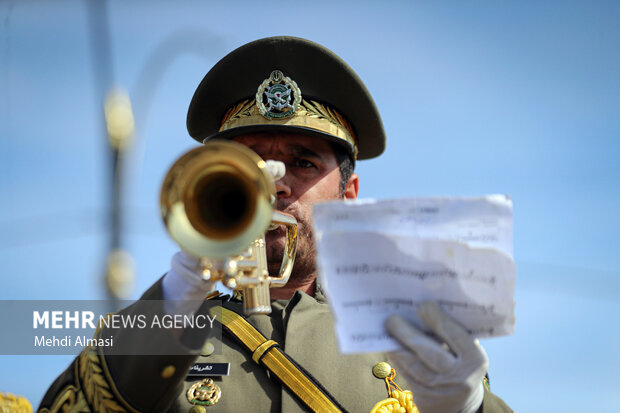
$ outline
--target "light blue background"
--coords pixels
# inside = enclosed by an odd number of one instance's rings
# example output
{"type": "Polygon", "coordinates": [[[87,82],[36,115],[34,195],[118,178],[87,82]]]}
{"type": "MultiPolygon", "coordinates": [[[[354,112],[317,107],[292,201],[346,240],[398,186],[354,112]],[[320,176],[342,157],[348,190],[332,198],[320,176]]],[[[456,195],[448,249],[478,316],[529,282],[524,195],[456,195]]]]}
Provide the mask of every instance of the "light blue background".
{"type": "MultiPolygon", "coordinates": [[[[518,267],[516,333],[509,337],[485,340],[493,390],[519,412],[618,412],[620,380],[620,253],[616,239],[620,230],[620,80],[620,4],[616,1],[481,1],[351,2],[110,2],[107,7],[115,82],[130,91],[139,133],[127,158],[124,244],[136,260],[137,282],[134,299],[166,271],[176,248],[165,233],[157,209],[159,186],[171,162],[195,144],[185,130],[186,109],[197,85],[211,66],[233,48],[260,37],[285,34],[305,37],[324,44],[345,59],[358,72],[377,102],[388,136],[388,147],[382,158],[358,163],[362,197],[385,198],[410,196],[508,194],[514,199],[515,255],[518,267]]],[[[103,299],[102,276],[108,239],[105,217],[110,170],[107,160],[85,1],[0,1],[0,264],[0,299],[103,299]]],[[[71,360],[60,356],[0,356],[0,391],[22,394],[37,405],[46,388],[71,360]]]]}

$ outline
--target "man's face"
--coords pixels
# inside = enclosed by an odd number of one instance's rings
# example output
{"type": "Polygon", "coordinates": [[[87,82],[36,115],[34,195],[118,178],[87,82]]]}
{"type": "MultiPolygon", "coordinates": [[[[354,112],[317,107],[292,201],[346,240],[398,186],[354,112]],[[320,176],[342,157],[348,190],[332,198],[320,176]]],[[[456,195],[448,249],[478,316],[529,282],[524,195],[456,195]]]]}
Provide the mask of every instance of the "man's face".
{"type": "MultiPolygon", "coordinates": [[[[316,276],[315,257],[315,250],[312,231],[312,207],[315,202],[337,199],[357,197],[358,188],[357,175],[353,174],[346,186],[344,196],[340,189],[340,172],[336,157],[327,141],[319,138],[287,133],[256,133],[233,138],[234,140],[249,147],[265,160],[278,160],[286,165],[286,175],[276,182],[277,200],[276,209],[295,217],[298,224],[298,244],[295,264],[292,276],[297,278],[312,277],[316,276]]],[[[267,253],[270,274],[275,275],[279,270],[285,247],[285,230],[281,228],[266,233],[267,253]]]]}

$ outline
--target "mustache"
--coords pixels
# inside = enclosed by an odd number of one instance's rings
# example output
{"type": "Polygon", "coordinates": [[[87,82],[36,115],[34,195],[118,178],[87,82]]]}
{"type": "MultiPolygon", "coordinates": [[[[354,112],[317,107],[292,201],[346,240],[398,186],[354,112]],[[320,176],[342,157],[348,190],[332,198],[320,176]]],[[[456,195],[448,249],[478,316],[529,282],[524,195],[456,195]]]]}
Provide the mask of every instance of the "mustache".
{"type": "Polygon", "coordinates": [[[294,201],[282,201],[278,200],[276,203],[275,209],[280,212],[293,216],[297,220],[298,228],[302,226],[306,227],[308,223],[306,219],[301,217],[298,211],[294,201]]]}
{"type": "Polygon", "coordinates": [[[277,210],[281,211],[286,212],[286,210],[290,208],[294,203],[294,201],[292,200],[287,200],[277,199],[276,204],[275,206],[277,210]]]}

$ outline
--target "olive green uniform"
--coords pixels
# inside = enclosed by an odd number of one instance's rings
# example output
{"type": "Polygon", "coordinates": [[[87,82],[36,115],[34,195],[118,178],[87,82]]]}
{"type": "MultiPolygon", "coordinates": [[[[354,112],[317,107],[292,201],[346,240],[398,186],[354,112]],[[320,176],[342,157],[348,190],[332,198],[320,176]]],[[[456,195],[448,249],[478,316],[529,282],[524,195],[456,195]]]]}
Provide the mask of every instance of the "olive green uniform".
{"type": "MultiPolygon", "coordinates": [[[[61,411],[62,401],[69,411],[157,411],[188,412],[191,407],[186,395],[187,390],[197,379],[187,379],[186,373],[194,362],[211,363],[231,363],[229,376],[214,377],[215,383],[220,387],[222,395],[215,405],[206,407],[206,412],[280,412],[289,413],[309,411],[263,367],[253,362],[247,350],[224,333],[221,352],[196,358],[197,351],[187,350],[187,356],[97,356],[95,352],[87,350],[77,358],[73,365],[54,383],[42,401],[40,408],[61,411]]],[[[377,362],[388,361],[385,354],[340,355],[334,331],[332,314],[322,294],[312,297],[298,291],[291,299],[274,301],[272,315],[251,316],[247,319],[266,337],[277,341],[282,349],[303,367],[349,412],[369,412],[375,403],[388,397],[385,382],[373,376],[372,369],[377,362]]],[[[153,339],[165,346],[182,346],[166,329],[163,334],[153,330],[158,336],[137,338],[135,346],[152,345],[153,339]]],[[[512,411],[498,398],[486,391],[482,413],[512,411]]],[[[158,282],[142,298],[153,300],[162,299],[161,286],[158,282]]],[[[241,303],[230,301],[224,306],[241,313],[241,303]]],[[[397,375],[395,381],[403,387],[407,386],[397,375]]],[[[217,338],[210,337],[211,342],[218,348],[217,338]]],[[[139,311],[131,308],[125,311],[139,311]]]]}

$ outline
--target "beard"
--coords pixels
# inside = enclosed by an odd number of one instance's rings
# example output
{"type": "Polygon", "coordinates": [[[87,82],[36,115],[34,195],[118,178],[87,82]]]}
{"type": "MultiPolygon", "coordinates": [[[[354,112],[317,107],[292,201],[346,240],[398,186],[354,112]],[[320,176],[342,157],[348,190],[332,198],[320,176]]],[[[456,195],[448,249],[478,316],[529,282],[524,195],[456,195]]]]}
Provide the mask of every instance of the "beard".
{"type": "MultiPolygon", "coordinates": [[[[300,282],[314,279],[316,275],[316,265],[315,260],[316,256],[315,247],[312,229],[312,224],[299,217],[295,217],[297,221],[298,228],[297,239],[297,245],[294,264],[290,279],[300,282]]],[[[265,235],[268,268],[270,276],[277,276],[279,272],[286,248],[286,230],[284,226],[280,226],[277,230],[268,231],[265,235]]]]}

